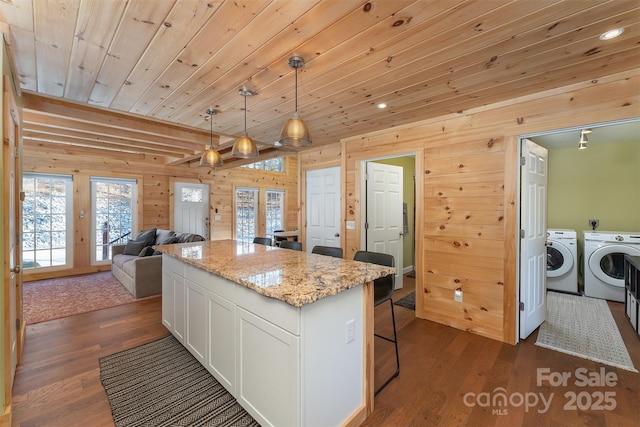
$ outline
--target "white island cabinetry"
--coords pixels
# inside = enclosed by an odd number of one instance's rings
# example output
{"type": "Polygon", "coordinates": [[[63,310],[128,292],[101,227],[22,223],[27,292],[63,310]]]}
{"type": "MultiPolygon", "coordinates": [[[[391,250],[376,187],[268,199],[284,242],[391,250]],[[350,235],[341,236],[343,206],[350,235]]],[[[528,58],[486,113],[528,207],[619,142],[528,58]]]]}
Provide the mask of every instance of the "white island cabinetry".
{"type": "Polygon", "coordinates": [[[158,246],[163,253],[163,323],[176,337],[262,426],[318,426],[359,425],[373,409],[373,299],[372,279],[394,272],[391,268],[231,240],[158,246]]]}

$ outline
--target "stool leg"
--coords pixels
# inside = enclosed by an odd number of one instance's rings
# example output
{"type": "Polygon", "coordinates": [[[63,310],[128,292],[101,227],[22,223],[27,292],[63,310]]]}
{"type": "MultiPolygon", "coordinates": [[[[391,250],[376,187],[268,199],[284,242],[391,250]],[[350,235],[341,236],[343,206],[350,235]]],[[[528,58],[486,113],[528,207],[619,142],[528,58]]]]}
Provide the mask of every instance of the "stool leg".
{"type": "Polygon", "coordinates": [[[393,340],[379,335],[375,335],[386,340],[395,343],[396,366],[397,365],[395,373],[389,378],[374,392],[374,396],[376,396],[395,378],[399,375],[400,371],[399,355],[398,346],[397,333],[396,329],[395,314],[392,299],[389,299],[391,306],[392,322],[393,326],[394,338],[393,340]]]}

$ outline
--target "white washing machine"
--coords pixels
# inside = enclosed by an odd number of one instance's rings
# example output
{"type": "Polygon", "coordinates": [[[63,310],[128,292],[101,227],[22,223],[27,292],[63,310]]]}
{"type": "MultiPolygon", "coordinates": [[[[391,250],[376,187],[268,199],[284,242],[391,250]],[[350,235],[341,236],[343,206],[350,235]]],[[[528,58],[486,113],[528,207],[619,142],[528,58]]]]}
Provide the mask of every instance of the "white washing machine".
{"type": "Polygon", "coordinates": [[[584,231],[584,292],[586,296],[620,302],[624,302],[624,254],[640,256],[640,232],[614,232],[584,231]]]}
{"type": "Polygon", "coordinates": [[[577,250],[577,234],[575,230],[553,229],[547,230],[547,289],[551,290],[578,294],[578,273],[577,250]]]}

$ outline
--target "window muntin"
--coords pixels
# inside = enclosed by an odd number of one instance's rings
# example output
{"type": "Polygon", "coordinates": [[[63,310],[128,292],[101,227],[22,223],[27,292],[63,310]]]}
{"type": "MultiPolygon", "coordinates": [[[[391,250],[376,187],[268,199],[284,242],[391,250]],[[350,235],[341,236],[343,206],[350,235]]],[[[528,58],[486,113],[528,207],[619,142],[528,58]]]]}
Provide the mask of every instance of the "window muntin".
{"type": "Polygon", "coordinates": [[[135,202],[137,189],[135,180],[91,177],[92,215],[92,263],[103,263],[111,259],[111,245],[125,243],[131,236],[135,221],[135,202]]]}
{"type": "Polygon", "coordinates": [[[266,190],[266,236],[272,236],[274,230],[284,230],[284,191],[278,190],[266,190]]]}
{"type": "Polygon", "coordinates": [[[253,188],[237,188],[235,194],[235,202],[236,240],[251,242],[257,233],[258,205],[258,190],[253,188]]]}
{"type": "Polygon", "coordinates": [[[281,157],[275,158],[253,163],[241,166],[243,167],[264,170],[278,172],[284,172],[284,159],[281,157]]]}
{"type": "Polygon", "coordinates": [[[191,203],[202,203],[203,199],[203,189],[195,187],[181,187],[181,201],[191,203]]]}
{"type": "Polygon", "coordinates": [[[22,264],[24,269],[39,269],[43,268],[54,269],[67,268],[72,266],[73,228],[73,186],[72,177],[68,175],[51,175],[28,173],[23,173],[23,188],[24,194],[22,226],[22,264]]]}

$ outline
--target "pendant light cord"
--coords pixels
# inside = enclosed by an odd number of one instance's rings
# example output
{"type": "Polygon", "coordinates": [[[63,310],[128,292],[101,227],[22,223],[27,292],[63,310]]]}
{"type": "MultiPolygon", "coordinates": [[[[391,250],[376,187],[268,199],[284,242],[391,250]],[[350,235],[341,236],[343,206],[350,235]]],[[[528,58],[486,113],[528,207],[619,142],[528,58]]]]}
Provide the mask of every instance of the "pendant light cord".
{"type": "Polygon", "coordinates": [[[210,149],[213,149],[212,140],[212,118],[213,116],[210,111],[209,113],[210,129],[210,149]]]}
{"type": "Polygon", "coordinates": [[[247,122],[246,118],[247,110],[247,94],[245,94],[243,95],[244,99],[244,133],[246,137],[247,135],[247,122]]]}
{"type": "Polygon", "coordinates": [[[295,68],[295,111],[297,114],[298,110],[298,102],[297,97],[298,99],[298,68],[295,68]]]}

